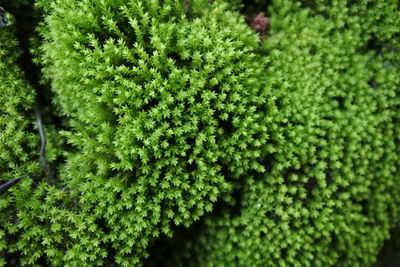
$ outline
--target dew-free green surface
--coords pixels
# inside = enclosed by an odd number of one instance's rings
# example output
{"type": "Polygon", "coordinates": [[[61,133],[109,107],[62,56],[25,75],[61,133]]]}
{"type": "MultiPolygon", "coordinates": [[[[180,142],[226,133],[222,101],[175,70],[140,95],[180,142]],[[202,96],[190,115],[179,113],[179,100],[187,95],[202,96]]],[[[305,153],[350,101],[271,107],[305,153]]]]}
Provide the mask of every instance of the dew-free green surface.
{"type": "MultiPolygon", "coordinates": [[[[37,34],[29,45],[41,72],[41,85],[52,90],[53,112],[62,121],[55,125],[46,125],[49,161],[56,161],[56,185],[48,185],[40,167],[39,147],[40,143],[33,115],[35,93],[18,66],[20,52],[15,35],[21,22],[0,31],[0,182],[25,174],[26,178],[0,198],[0,267],[13,263],[24,266],[141,266],[147,257],[158,258],[151,253],[157,253],[157,240],[165,236],[174,237],[177,231],[198,221],[200,231],[178,245],[159,248],[168,253],[162,263],[177,266],[366,266],[373,263],[392,226],[398,221],[400,162],[400,13],[397,1],[272,1],[267,8],[262,0],[254,1],[254,6],[241,6],[239,1],[121,0],[38,0],[36,4],[37,34]],[[265,42],[261,44],[258,35],[248,27],[236,9],[251,10],[264,6],[262,10],[270,19],[271,25],[265,42]]],[[[7,2],[3,3],[13,9],[28,5],[27,1],[7,2]]]]}
{"type": "MultiPolygon", "coordinates": [[[[398,218],[399,182],[399,116],[400,112],[399,67],[399,11],[395,1],[374,1],[351,5],[339,0],[336,7],[318,3],[310,9],[284,1],[275,1],[270,8],[271,30],[264,46],[266,50],[266,65],[263,73],[264,87],[270,97],[275,97],[278,109],[272,124],[275,129],[272,140],[265,146],[267,153],[265,160],[272,165],[263,176],[257,175],[243,179],[240,204],[217,215],[209,216],[205,219],[204,231],[196,239],[187,241],[186,250],[180,250],[176,265],[189,266],[368,266],[372,264],[391,228],[398,218]]],[[[304,7],[312,1],[304,1],[304,7]]]]}

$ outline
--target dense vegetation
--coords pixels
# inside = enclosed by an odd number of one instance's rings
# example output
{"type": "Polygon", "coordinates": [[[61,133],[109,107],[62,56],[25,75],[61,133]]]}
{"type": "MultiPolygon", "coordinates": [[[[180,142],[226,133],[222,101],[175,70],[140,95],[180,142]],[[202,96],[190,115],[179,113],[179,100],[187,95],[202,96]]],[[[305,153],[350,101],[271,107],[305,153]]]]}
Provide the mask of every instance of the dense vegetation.
{"type": "Polygon", "coordinates": [[[266,65],[262,75],[265,80],[263,86],[276,101],[278,112],[272,116],[274,133],[265,148],[267,153],[265,159],[270,165],[265,174],[248,176],[243,181],[243,186],[240,190],[241,202],[236,206],[224,209],[220,214],[207,216],[204,229],[196,241],[190,240],[187,247],[185,266],[367,266],[374,262],[376,254],[398,215],[398,203],[392,200],[399,199],[399,174],[399,70],[394,57],[400,51],[389,43],[394,34],[388,26],[385,33],[373,26],[379,23],[391,25],[397,23],[394,14],[383,22],[370,11],[371,7],[360,5],[346,9],[346,6],[330,7],[324,17],[319,15],[324,9],[307,10],[298,5],[287,3],[284,10],[280,8],[281,1],[278,8],[270,8],[273,28],[269,33],[270,37],[264,45],[266,65]]]}
{"type": "Polygon", "coordinates": [[[23,176],[22,181],[0,197],[0,266],[125,266],[148,265],[193,266],[369,266],[377,261],[377,256],[399,218],[400,184],[400,8],[397,1],[325,1],[151,0],[37,0],[33,9],[33,1],[2,1],[3,8],[16,13],[11,25],[0,29],[0,182],[23,176]],[[34,115],[40,107],[43,114],[47,139],[46,156],[54,172],[41,169],[40,138],[34,115]],[[246,24],[245,16],[264,12],[268,17],[268,33],[257,31],[246,24]],[[30,21],[24,19],[23,8],[30,11],[30,21]],[[25,64],[28,59],[37,65],[25,64]]]}

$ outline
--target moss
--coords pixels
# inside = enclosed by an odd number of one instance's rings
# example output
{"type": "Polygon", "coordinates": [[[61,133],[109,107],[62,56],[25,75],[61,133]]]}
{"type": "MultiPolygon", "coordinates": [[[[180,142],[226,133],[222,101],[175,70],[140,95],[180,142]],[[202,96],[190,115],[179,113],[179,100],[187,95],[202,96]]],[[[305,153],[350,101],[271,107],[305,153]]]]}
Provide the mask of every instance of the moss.
{"type": "MultiPolygon", "coordinates": [[[[35,154],[38,141],[37,136],[33,133],[34,121],[34,116],[32,111],[34,100],[34,92],[30,86],[24,81],[23,74],[16,64],[19,54],[18,44],[14,35],[15,30],[13,26],[9,26],[0,30],[0,107],[0,183],[19,177],[24,177],[21,183],[23,187],[28,182],[27,179],[36,178],[40,171],[40,167],[35,160],[35,154]]],[[[2,258],[6,257],[8,248],[7,243],[11,238],[8,233],[9,228],[13,226],[13,218],[16,212],[15,205],[19,193],[17,189],[10,189],[10,191],[0,198],[0,208],[1,212],[0,225],[1,225],[0,232],[1,237],[0,242],[0,250],[3,256],[2,258]]],[[[5,265],[4,259],[1,259],[0,265],[5,265]]]]}
{"type": "MultiPolygon", "coordinates": [[[[271,36],[264,45],[266,54],[263,75],[266,97],[275,99],[279,111],[271,117],[273,131],[271,140],[265,147],[265,161],[272,165],[265,175],[248,177],[240,193],[242,197],[240,204],[223,210],[221,214],[206,216],[202,232],[197,239],[188,240],[184,251],[180,250],[175,265],[193,266],[368,266],[374,262],[384,240],[388,238],[390,229],[398,219],[399,180],[399,69],[393,62],[397,49],[385,49],[386,43],[398,44],[398,39],[392,39],[400,27],[386,27],[380,20],[381,13],[373,19],[362,12],[372,16],[377,9],[369,9],[367,1],[353,6],[348,10],[343,6],[346,2],[340,2],[338,7],[321,6],[321,10],[329,12],[329,19],[317,13],[318,7],[310,9],[289,2],[275,1],[271,7],[271,36]],[[379,53],[368,45],[373,35],[377,40],[379,53]]],[[[393,4],[381,1],[379,10],[386,10],[385,19],[387,23],[399,15],[398,10],[392,9],[393,4]]]]}
{"type": "MultiPolygon", "coordinates": [[[[26,178],[0,198],[0,265],[44,266],[135,266],[144,264],[151,244],[154,264],[160,259],[172,266],[367,266],[374,262],[381,247],[399,218],[400,122],[400,41],[399,9],[397,1],[272,1],[268,10],[266,1],[205,1],[39,0],[27,16],[40,21],[33,42],[27,42],[32,33],[26,19],[0,31],[0,183],[22,175],[26,178]],[[49,185],[40,166],[40,144],[33,111],[35,94],[25,77],[38,89],[51,88],[52,93],[40,92],[39,98],[46,97],[47,159],[56,164],[57,183],[49,185]],[[267,40],[260,44],[258,34],[246,24],[244,15],[237,13],[239,9],[246,14],[267,14],[270,23],[267,40]],[[32,51],[42,72],[29,77],[18,66],[23,48],[24,58],[29,59],[28,50],[32,51]],[[176,232],[199,221],[193,231],[202,230],[196,235],[188,230],[186,242],[176,232]],[[175,236],[179,244],[166,245],[168,238],[164,238],[159,251],[156,242],[163,236],[175,236]],[[49,96],[56,108],[49,108],[49,96]]],[[[4,6],[22,18],[22,6],[30,6],[29,1],[5,1],[4,6]]],[[[262,18],[264,32],[266,20],[262,18]]]]}
{"type": "MultiPolygon", "coordinates": [[[[194,0],[187,9],[180,1],[129,3],[110,1],[102,2],[73,2],[56,1],[54,5],[39,1],[38,7],[43,10],[45,19],[39,28],[44,40],[38,60],[44,64],[43,74],[56,94],[55,101],[69,121],[69,129],[61,133],[75,149],[66,154],[67,163],[63,168],[60,178],[67,187],[79,196],[79,209],[91,213],[95,221],[101,221],[105,231],[104,239],[96,239],[100,247],[110,247],[108,256],[118,264],[131,266],[138,263],[146,254],[148,243],[161,234],[171,235],[171,225],[190,224],[212,209],[214,202],[222,195],[227,195],[234,180],[248,171],[262,172],[263,168],[256,160],[259,154],[265,128],[258,124],[262,114],[258,114],[257,107],[264,100],[258,97],[254,54],[251,50],[258,46],[258,40],[238,14],[227,11],[226,6],[216,2],[210,5],[194,0]]],[[[76,244],[71,253],[78,256],[86,245],[76,244]]],[[[64,264],[71,264],[76,257],[63,258],[64,264]]],[[[86,258],[79,263],[84,264],[86,258]]]]}

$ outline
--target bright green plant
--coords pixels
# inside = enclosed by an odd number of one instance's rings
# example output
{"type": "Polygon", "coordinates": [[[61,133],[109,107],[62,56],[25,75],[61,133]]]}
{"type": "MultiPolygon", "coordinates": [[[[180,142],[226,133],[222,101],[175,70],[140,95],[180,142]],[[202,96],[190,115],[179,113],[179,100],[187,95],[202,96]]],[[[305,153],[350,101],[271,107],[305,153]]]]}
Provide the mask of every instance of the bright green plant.
{"type": "MultiPolygon", "coordinates": [[[[44,41],[40,47],[38,61],[44,64],[44,76],[56,94],[55,100],[69,120],[70,130],[63,133],[76,149],[69,154],[60,179],[79,195],[80,209],[90,213],[105,230],[105,239],[97,242],[113,251],[116,263],[126,266],[139,263],[149,242],[161,233],[171,235],[170,223],[189,225],[211,209],[218,197],[229,192],[233,178],[238,177],[249,171],[262,172],[263,168],[257,161],[266,130],[258,122],[263,114],[256,108],[264,101],[258,94],[255,57],[252,51],[258,44],[258,38],[247,26],[238,14],[227,11],[225,6],[217,2],[210,5],[203,1],[193,1],[188,4],[177,1],[42,1],[37,5],[44,11],[44,22],[39,29],[44,41]]],[[[86,244],[73,252],[78,255],[86,244]]]]}
{"type": "MultiPolygon", "coordinates": [[[[62,265],[65,254],[70,257],[68,245],[74,244],[66,241],[73,232],[80,236],[87,236],[90,241],[94,240],[93,236],[101,235],[101,231],[97,231],[92,235],[80,226],[85,222],[93,228],[93,222],[88,214],[76,212],[76,197],[67,191],[50,187],[43,178],[39,156],[40,142],[35,120],[35,93],[31,86],[25,82],[23,73],[18,66],[18,60],[21,53],[15,35],[15,23],[0,30],[0,163],[0,184],[16,177],[22,177],[22,181],[0,196],[0,266],[8,266],[13,262],[19,265],[33,265],[39,262],[50,262],[54,265],[62,265]]],[[[101,247],[97,249],[95,244],[89,244],[86,248],[92,258],[101,247]],[[91,252],[90,245],[95,247],[91,252]]],[[[56,153],[49,142],[48,153],[49,159],[53,160],[56,153]]],[[[76,258],[84,260],[85,253],[80,253],[79,257],[75,256],[72,262],[76,262],[76,258]]],[[[48,131],[48,142],[52,140],[53,131],[48,131]]],[[[85,244],[85,237],[76,242],[85,244]]]]}
{"type": "Polygon", "coordinates": [[[388,238],[390,228],[399,218],[398,202],[400,198],[398,182],[400,177],[399,130],[400,90],[399,45],[399,11],[395,1],[366,2],[352,5],[338,0],[337,6],[319,5],[311,10],[289,2],[275,1],[270,8],[272,28],[264,45],[266,54],[264,72],[266,97],[276,99],[278,112],[272,116],[274,133],[266,147],[266,161],[271,166],[263,176],[255,175],[246,179],[240,192],[241,200],[238,204],[206,219],[203,232],[196,241],[188,240],[186,252],[179,251],[177,265],[188,266],[368,266],[373,262],[384,240],[388,238]]]}
{"type": "MultiPolygon", "coordinates": [[[[174,236],[174,230],[203,218],[203,231],[168,251],[161,264],[169,258],[172,266],[366,266],[373,262],[391,228],[399,218],[400,138],[400,34],[399,8],[396,1],[272,1],[270,9],[258,10],[267,1],[151,0],[38,0],[36,4],[40,24],[30,48],[42,70],[42,83],[54,93],[54,110],[44,109],[49,116],[61,116],[58,125],[46,125],[48,160],[58,162],[54,182],[49,185],[40,166],[40,141],[34,121],[34,91],[25,81],[17,62],[21,45],[16,42],[14,26],[0,30],[0,182],[21,176],[26,178],[0,198],[0,266],[10,265],[14,261],[23,266],[142,266],[150,248],[161,235],[174,236]],[[272,21],[268,39],[261,43],[258,34],[246,25],[243,16],[234,10],[240,8],[244,12],[266,12],[272,21]],[[218,200],[218,209],[211,214],[218,200]]],[[[29,1],[7,1],[3,2],[21,17],[29,1]]],[[[19,36],[32,33],[28,20],[17,21],[19,36]]]]}

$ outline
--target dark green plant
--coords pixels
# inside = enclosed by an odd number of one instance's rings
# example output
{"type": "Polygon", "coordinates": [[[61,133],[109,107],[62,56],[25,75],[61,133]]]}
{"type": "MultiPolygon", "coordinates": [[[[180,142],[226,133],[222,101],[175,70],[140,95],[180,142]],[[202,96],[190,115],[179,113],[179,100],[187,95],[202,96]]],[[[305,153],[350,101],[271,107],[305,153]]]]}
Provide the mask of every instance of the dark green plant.
{"type": "MultiPolygon", "coordinates": [[[[34,93],[31,87],[23,81],[23,74],[16,64],[20,52],[14,34],[14,26],[7,25],[0,30],[0,119],[0,184],[18,177],[25,177],[34,176],[38,174],[40,167],[33,159],[35,154],[38,139],[32,130],[34,123],[34,115],[32,111],[34,100],[34,93]]],[[[4,258],[7,248],[7,241],[11,239],[8,233],[9,227],[13,227],[12,222],[16,212],[16,199],[18,196],[18,190],[13,188],[8,192],[1,195],[0,202],[0,266],[5,264],[4,258]]],[[[20,182],[24,185],[27,181],[20,182]]]]}

